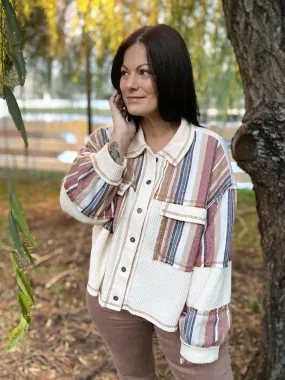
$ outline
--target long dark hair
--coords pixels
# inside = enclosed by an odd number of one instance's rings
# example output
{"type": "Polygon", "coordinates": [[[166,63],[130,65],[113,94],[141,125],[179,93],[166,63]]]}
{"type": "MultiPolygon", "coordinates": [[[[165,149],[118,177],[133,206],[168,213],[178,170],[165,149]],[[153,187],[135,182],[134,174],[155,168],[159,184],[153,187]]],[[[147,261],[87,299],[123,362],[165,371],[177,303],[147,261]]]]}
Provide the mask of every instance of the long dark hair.
{"type": "MultiPolygon", "coordinates": [[[[178,121],[182,118],[195,125],[200,126],[198,119],[200,115],[198,105],[195,89],[192,66],[190,56],[186,45],[182,37],[176,30],[169,26],[163,24],[159,24],[155,26],[145,26],[137,30],[124,40],[119,47],[113,61],[111,76],[112,83],[115,89],[120,93],[120,86],[121,68],[126,50],[135,43],[143,43],[147,52],[148,61],[152,68],[154,84],[156,89],[158,100],[158,108],[161,118],[165,121],[169,122],[178,121]]],[[[128,114],[129,120],[134,120],[137,126],[138,125],[140,117],[128,114]]]]}

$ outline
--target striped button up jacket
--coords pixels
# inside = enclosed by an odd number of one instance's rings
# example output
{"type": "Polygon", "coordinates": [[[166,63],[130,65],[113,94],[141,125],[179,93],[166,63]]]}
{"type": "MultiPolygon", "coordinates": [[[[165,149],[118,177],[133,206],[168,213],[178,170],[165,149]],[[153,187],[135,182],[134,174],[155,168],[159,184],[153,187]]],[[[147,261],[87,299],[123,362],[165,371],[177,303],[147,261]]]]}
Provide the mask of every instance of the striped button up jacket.
{"type": "Polygon", "coordinates": [[[147,319],[165,331],[176,331],[179,327],[181,339],[181,356],[192,363],[209,363],[218,359],[219,348],[227,338],[231,320],[230,306],[231,286],[231,244],[237,191],[226,147],[220,137],[204,128],[196,127],[182,120],[177,132],[165,148],[155,154],[146,144],[141,126],[131,142],[122,165],[115,164],[109,153],[108,144],[113,128],[101,128],[95,131],[72,165],[70,171],[63,180],[60,199],[62,209],[79,221],[93,225],[89,275],[87,289],[90,294],[98,297],[99,303],[104,307],[119,311],[123,309],[147,319]]]}

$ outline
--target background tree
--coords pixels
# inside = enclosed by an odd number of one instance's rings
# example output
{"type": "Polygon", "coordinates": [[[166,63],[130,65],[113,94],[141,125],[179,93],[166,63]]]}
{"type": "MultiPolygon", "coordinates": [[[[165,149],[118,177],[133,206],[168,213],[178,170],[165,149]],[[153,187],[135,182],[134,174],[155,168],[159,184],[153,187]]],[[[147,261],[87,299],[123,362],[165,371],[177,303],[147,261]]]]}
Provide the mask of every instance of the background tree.
{"type": "Polygon", "coordinates": [[[54,0],[51,2],[27,0],[19,0],[19,8],[23,9],[21,14],[26,23],[28,29],[27,52],[36,51],[35,46],[39,46],[39,57],[44,56],[47,64],[40,66],[49,77],[51,62],[55,60],[60,62],[63,79],[76,81],[79,89],[84,83],[89,105],[88,118],[91,125],[90,100],[94,95],[109,96],[112,88],[108,74],[107,81],[109,90],[104,94],[101,86],[110,70],[112,58],[120,42],[135,29],[147,24],[166,23],[177,29],[184,37],[192,57],[195,80],[197,84],[198,97],[201,108],[216,107],[226,109],[230,107],[240,107],[242,96],[240,77],[231,45],[227,38],[221,0],[174,1],[170,0],[155,0],[149,4],[136,0],[132,1],[126,0],[71,0],[60,2],[54,0]],[[41,21],[41,28],[37,25],[41,21]],[[71,67],[72,71],[68,72],[71,67]]]}
{"type": "Polygon", "coordinates": [[[253,360],[246,375],[246,379],[263,380],[285,380],[285,258],[284,254],[285,240],[285,92],[285,4],[283,0],[244,1],[236,0],[223,0],[224,9],[229,39],[233,45],[240,70],[245,96],[245,114],[242,121],[242,125],[233,139],[232,148],[233,154],[240,167],[250,175],[253,183],[257,202],[257,210],[259,218],[259,228],[266,272],[264,294],[263,329],[259,358],[253,360]]]}

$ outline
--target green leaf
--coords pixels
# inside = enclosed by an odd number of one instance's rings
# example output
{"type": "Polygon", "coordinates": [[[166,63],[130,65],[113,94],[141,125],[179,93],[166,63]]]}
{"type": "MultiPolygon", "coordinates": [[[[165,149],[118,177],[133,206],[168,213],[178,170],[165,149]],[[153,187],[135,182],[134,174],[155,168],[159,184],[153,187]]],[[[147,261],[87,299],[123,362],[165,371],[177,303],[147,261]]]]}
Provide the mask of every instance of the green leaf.
{"type": "Polygon", "coordinates": [[[8,40],[11,48],[10,54],[18,74],[19,80],[21,85],[23,86],[25,82],[26,75],[25,62],[22,51],[23,47],[23,33],[21,27],[17,18],[16,13],[12,5],[9,0],[2,0],[3,9],[4,9],[6,17],[6,28],[8,40]]]}
{"type": "Polygon", "coordinates": [[[34,305],[34,299],[32,289],[28,280],[23,270],[18,267],[17,260],[15,252],[12,252],[11,257],[16,277],[16,279],[17,283],[27,298],[30,304],[34,305]]]}
{"type": "Polygon", "coordinates": [[[21,289],[28,299],[30,303],[30,304],[34,305],[34,300],[33,296],[32,289],[26,276],[23,271],[19,268],[17,268],[16,278],[17,282],[21,289]]]}
{"type": "Polygon", "coordinates": [[[17,18],[15,10],[9,0],[0,0],[2,1],[2,5],[6,15],[7,23],[10,27],[10,30],[12,30],[16,40],[20,42],[19,43],[23,45],[23,37],[22,30],[17,18]]]}
{"type": "Polygon", "coordinates": [[[31,264],[34,264],[34,260],[33,257],[32,257],[30,252],[27,246],[22,242],[23,248],[26,254],[29,259],[31,264]]]}
{"type": "Polygon", "coordinates": [[[19,227],[30,244],[34,245],[34,241],[30,233],[29,229],[24,213],[23,208],[16,194],[12,185],[10,185],[10,192],[9,190],[10,196],[10,204],[11,206],[14,219],[16,220],[19,227]]]}
{"type": "Polygon", "coordinates": [[[20,291],[19,294],[18,300],[21,307],[23,317],[24,317],[29,325],[31,324],[30,311],[30,307],[28,299],[22,291],[20,291]]]}
{"type": "Polygon", "coordinates": [[[25,147],[28,147],[28,143],[27,136],[24,124],[19,107],[13,93],[10,89],[10,88],[4,85],[3,90],[4,99],[7,101],[8,108],[10,113],[17,128],[21,134],[25,144],[25,147]]]}
{"type": "Polygon", "coordinates": [[[8,344],[6,348],[6,352],[10,352],[14,350],[16,347],[22,340],[27,331],[28,331],[29,325],[24,317],[22,317],[20,322],[18,326],[12,330],[12,331],[9,336],[9,339],[8,344]]]}
{"type": "Polygon", "coordinates": [[[14,250],[11,254],[11,261],[12,261],[15,274],[16,274],[17,269],[18,265],[16,256],[16,252],[14,250]]]}
{"type": "Polygon", "coordinates": [[[25,62],[24,57],[22,51],[18,48],[16,47],[12,47],[12,51],[10,52],[11,58],[17,71],[19,79],[21,86],[23,86],[25,82],[26,76],[25,62]]]}
{"type": "Polygon", "coordinates": [[[21,240],[19,234],[18,227],[15,219],[14,219],[12,211],[10,211],[8,216],[9,226],[11,233],[14,245],[14,247],[17,253],[21,259],[24,264],[27,264],[27,257],[22,245],[21,240]]]}

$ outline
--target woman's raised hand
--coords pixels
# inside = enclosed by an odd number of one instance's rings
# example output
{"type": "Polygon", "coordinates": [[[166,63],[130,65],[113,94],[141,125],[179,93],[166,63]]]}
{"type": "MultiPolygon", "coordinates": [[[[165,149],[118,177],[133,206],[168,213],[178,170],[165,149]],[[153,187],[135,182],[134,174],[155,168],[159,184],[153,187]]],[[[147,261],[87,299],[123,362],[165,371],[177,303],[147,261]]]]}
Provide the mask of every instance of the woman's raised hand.
{"type": "Polygon", "coordinates": [[[134,122],[129,122],[126,120],[127,114],[127,110],[121,95],[115,90],[112,95],[109,101],[110,106],[112,115],[113,122],[114,132],[117,135],[123,136],[130,141],[136,133],[136,127],[134,122]]]}

